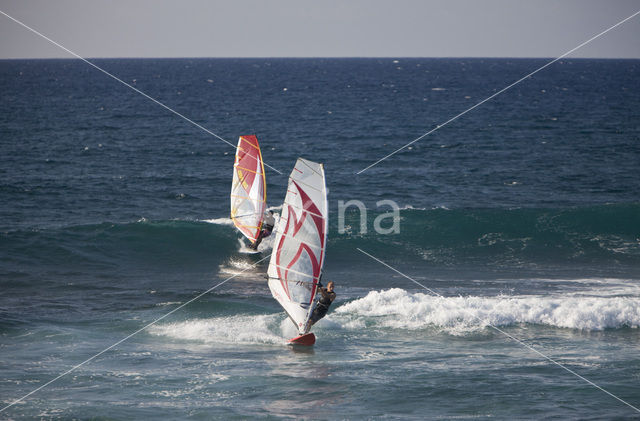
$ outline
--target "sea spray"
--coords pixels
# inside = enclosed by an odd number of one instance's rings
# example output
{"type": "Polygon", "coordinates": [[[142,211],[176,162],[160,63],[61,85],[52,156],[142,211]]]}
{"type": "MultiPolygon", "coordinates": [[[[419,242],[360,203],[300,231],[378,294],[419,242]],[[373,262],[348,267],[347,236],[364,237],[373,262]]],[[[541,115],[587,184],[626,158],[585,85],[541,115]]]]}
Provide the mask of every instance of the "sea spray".
{"type": "Polygon", "coordinates": [[[278,314],[268,315],[243,315],[224,317],[215,317],[207,319],[196,319],[180,322],[154,325],[150,328],[150,332],[155,335],[162,336],[178,341],[193,341],[208,344],[283,344],[286,340],[281,334],[281,323],[282,315],[278,314]]]}
{"type": "Polygon", "coordinates": [[[589,330],[600,330],[614,328],[631,328],[636,329],[640,327],[640,300],[638,296],[612,297],[579,296],[573,295],[549,297],[545,296],[508,296],[486,297],[471,296],[461,297],[441,297],[420,293],[413,293],[397,288],[369,292],[365,297],[351,301],[337,308],[332,315],[332,319],[349,327],[361,328],[365,326],[414,330],[432,327],[440,328],[449,333],[458,334],[480,330],[490,325],[497,326],[509,326],[519,324],[547,325],[552,327],[589,330]]]}

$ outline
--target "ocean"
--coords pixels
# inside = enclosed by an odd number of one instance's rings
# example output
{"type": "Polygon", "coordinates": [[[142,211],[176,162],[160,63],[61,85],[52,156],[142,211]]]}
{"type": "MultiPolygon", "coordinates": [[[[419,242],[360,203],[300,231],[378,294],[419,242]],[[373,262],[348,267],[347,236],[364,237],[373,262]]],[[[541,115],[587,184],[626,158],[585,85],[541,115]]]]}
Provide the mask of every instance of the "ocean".
{"type": "Polygon", "coordinates": [[[548,62],[543,59],[95,59],[95,64],[234,145],[241,134],[257,134],[266,167],[268,205],[277,213],[285,195],[288,176],[298,156],[325,164],[330,213],[324,280],[335,280],[337,297],[328,315],[315,326],[316,346],[303,350],[285,345],[296,331],[268,290],[265,278],[272,238],[265,240],[258,255],[243,253],[242,239],[228,219],[234,148],[79,60],[2,60],[0,68],[0,419],[478,419],[640,419],[640,272],[640,60],[563,59],[366,170],[362,170],[548,62]],[[116,343],[112,348],[32,394],[24,396],[116,343]],[[168,316],[122,342],[118,342],[172,311],[168,316]]]}

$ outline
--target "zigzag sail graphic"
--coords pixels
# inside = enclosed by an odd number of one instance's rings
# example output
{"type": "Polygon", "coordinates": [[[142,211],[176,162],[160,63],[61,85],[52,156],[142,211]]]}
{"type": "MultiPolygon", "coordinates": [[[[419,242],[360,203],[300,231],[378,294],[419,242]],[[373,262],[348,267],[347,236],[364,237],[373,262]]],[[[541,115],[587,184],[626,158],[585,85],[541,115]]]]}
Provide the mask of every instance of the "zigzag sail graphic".
{"type": "Polygon", "coordinates": [[[324,169],[322,164],[299,158],[289,178],[288,187],[280,219],[276,231],[276,238],[268,270],[268,284],[273,296],[281,305],[297,328],[300,334],[306,336],[306,346],[315,343],[315,336],[308,334],[310,326],[308,322],[315,305],[314,300],[324,261],[328,221],[328,211],[324,169]]]}
{"type": "Polygon", "coordinates": [[[258,141],[255,135],[240,136],[236,151],[231,192],[231,218],[239,231],[252,242],[255,242],[261,230],[266,202],[266,185],[263,161],[258,141]]]}

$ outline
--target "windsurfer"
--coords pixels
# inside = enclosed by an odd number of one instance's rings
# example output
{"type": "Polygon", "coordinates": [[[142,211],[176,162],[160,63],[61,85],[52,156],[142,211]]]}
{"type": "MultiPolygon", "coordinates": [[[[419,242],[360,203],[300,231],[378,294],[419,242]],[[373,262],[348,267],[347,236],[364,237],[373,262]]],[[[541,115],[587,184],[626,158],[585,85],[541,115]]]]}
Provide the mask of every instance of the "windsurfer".
{"type": "Polygon", "coordinates": [[[256,251],[261,241],[262,243],[263,238],[270,236],[272,232],[275,222],[272,210],[267,212],[269,213],[265,212],[265,216],[263,222],[262,228],[255,242],[248,247],[256,251]]]}
{"type": "Polygon", "coordinates": [[[310,327],[326,315],[330,306],[336,297],[336,293],[334,291],[334,281],[329,281],[326,288],[320,283],[318,283],[319,290],[321,297],[318,301],[316,306],[309,320],[309,327],[310,327]]]}

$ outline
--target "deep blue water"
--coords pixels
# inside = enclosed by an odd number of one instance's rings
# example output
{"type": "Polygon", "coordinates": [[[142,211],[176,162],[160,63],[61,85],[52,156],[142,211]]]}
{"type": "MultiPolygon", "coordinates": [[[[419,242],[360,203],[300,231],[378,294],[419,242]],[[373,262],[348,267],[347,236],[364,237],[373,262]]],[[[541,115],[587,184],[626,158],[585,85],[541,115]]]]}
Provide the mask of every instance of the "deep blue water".
{"type": "Polygon", "coordinates": [[[311,353],[294,352],[283,344],[293,331],[265,284],[266,262],[250,265],[269,255],[269,241],[260,255],[240,254],[239,235],[227,221],[234,148],[79,60],[0,60],[0,401],[5,406],[235,273],[234,279],[0,414],[7,418],[156,418],[193,419],[262,417],[361,418],[631,418],[639,413],[489,327],[500,327],[636,407],[640,406],[640,96],[640,60],[562,60],[364,172],[358,172],[546,63],[535,59],[187,59],[95,60],[97,65],[235,145],[240,134],[258,134],[268,168],[268,204],[277,209],[284,197],[287,177],[298,156],[325,163],[331,213],[325,275],[338,283],[338,300],[327,317],[317,325],[318,342],[311,353]],[[382,200],[392,200],[399,206],[399,234],[379,234],[374,221],[391,210],[382,200]],[[362,249],[441,295],[440,299],[357,250],[362,249]],[[363,220],[354,205],[341,212],[339,202],[359,200],[368,208],[363,220]]]}

